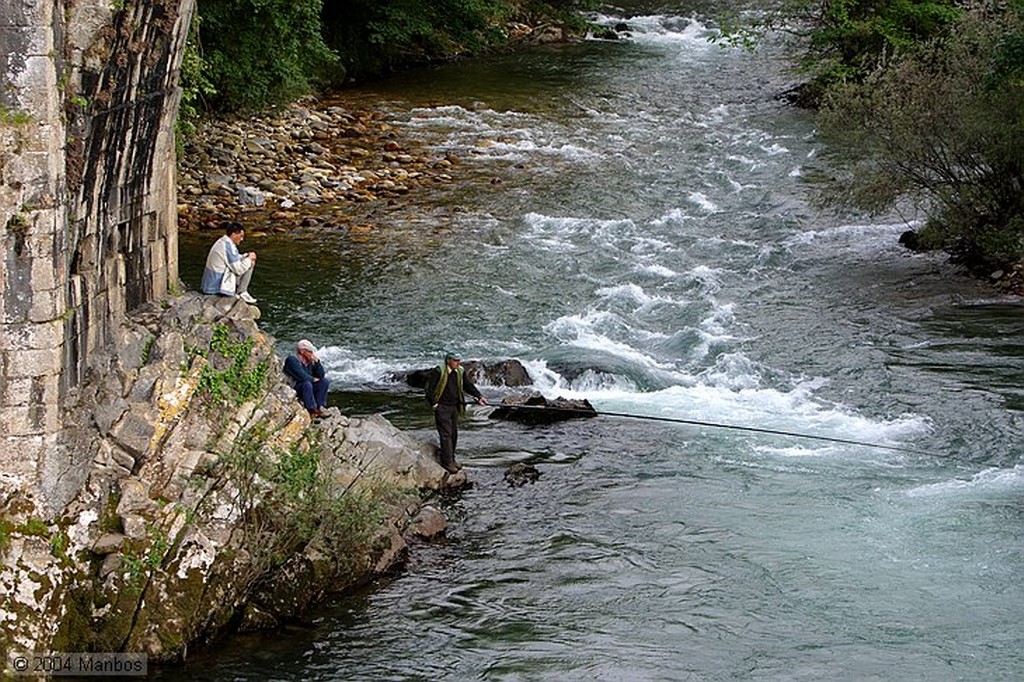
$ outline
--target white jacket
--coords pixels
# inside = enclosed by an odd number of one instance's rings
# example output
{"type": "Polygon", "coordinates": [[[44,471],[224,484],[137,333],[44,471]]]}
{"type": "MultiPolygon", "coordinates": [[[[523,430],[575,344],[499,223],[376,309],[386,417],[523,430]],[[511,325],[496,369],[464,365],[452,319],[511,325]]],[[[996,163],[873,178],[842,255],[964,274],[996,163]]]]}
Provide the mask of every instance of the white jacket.
{"type": "Polygon", "coordinates": [[[202,291],[207,294],[218,294],[230,296],[236,295],[237,279],[252,267],[252,260],[239,252],[237,246],[226,234],[216,241],[209,251],[203,274],[201,286],[202,291]]]}

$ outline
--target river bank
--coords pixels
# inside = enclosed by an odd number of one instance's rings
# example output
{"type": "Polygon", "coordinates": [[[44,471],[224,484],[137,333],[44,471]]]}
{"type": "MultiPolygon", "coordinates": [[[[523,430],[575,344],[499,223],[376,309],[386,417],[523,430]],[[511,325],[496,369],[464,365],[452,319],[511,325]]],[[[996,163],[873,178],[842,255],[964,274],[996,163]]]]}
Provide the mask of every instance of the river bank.
{"type": "Polygon", "coordinates": [[[348,109],[330,101],[307,100],[260,116],[243,119],[206,121],[185,146],[179,170],[179,227],[184,230],[216,229],[223,220],[240,220],[248,229],[286,232],[298,227],[350,227],[363,206],[401,201],[422,187],[452,182],[458,159],[421,150],[411,140],[401,138],[396,127],[380,111],[348,109]]]}
{"type": "Polygon", "coordinates": [[[465,473],[447,474],[435,460],[433,445],[410,437],[380,417],[352,419],[329,407],[326,418],[313,424],[285,380],[273,339],[258,328],[259,310],[236,299],[185,293],[135,311],[118,332],[117,354],[107,372],[89,376],[77,393],[79,419],[64,432],[77,451],[93,454],[81,494],[61,517],[48,522],[29,496],[9,501],[9,512],[0,517],[0,584],[11,597],[7,610],[19,623],[12,639],[0,641],[6,651],[122,651],[147,653],[152,663],[183,661],[190,649],[232,632],[276,627],[301,617],[328,594],[358,586],[403,564],[411,544],[443,533],[446,519],[428,503],[430,493],[465,486],[465,473]]]}

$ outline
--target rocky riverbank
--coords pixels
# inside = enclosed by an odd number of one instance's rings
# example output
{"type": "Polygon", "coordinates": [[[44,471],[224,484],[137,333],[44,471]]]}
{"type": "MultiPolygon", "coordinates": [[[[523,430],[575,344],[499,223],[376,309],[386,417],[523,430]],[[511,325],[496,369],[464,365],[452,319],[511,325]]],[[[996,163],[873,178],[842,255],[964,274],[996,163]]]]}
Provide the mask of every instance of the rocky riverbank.
{"type": "MultiPolygon", "coordinates": [[[[251,231],[289,232],[297,228],[334,228],[357,225],[363,207],[412,201],[419,190],[457,182],[460,159],[450,152],[443,154],[422,148],[415,140],[401,134],[400,128],[382,111],[350,108],[337,101],[309,99],[262,115],[242,119],[206,121],[186,145],[179,166],[179,228],[183,230],[217,229],[224,220],[238,220],[251,231]]],[[[973,275],[986,280],[1001,294],[1024,296],[1024,262],[1000,270],[973,275]]]]}
{"type": "Polygon", "coordinates": [[[185,146],[179,169],[179,228],[189,230],[216,227],[222,220],[233,219],[258,228],[285,231],[301,226],[337,225],[352,220],[358,205],[398,201],[421,188],[452,182],[457,158],[424,151],[398,133],[396,126],[380,111],[352,110],[334,103],[305,101],[256,117],[234,120],[212,120],[203,124],[185,146]]]}
{"type": "Polygon", "coordinates": [[[81,494],[52,522],[31,498],[8,500],[0,524],[0,588],[9,596],[0,620],[17,626],[5,628],[0,650],[11,653],[50,651],[144,651],[153,662],[180,660],[192,644],[209,641],[230,630],[271,627],[299,616],[330,591],[348,589],[402,562],[410,538],[432,537],[444,530],[444,517],[424,503],[425,493],[465,485],[465,473],[450,475],[435,462],[433,445],[414,440],[379,417],[350,419],[331,407],[325,420],[314,425],[286,383],[271,338],[257,327],[258,309],[235,299],[184,294],[135,312],[118,331],[109,367],[91,374],[79,389],[74,413],[82,418],[64,431],[67,445],[92,457],[81,494]]]}

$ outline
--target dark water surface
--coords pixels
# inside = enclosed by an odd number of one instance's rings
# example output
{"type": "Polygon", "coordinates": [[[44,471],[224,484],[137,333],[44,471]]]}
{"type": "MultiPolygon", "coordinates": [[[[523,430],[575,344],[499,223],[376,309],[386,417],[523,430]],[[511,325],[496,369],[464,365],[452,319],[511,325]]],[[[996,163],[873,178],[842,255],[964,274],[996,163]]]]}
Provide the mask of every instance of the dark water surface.
{"type": "MultiPolygon", "coordinates": [[[[571,680],[1010,680],[1024,678],[1024,473],[1021,457],[1024,310],[956,274],[940,257],[908,255],[895,244],[906,223],[826,214],[810,205],[815,179],[831,172],[809,116],[772,98],[793,82],[781,57],[723,49],[706,41],[714,31],[687,9],[633,16],[629,40],[565,46],[418,72],[343,95],[355,104],[378,103],[425,146],[463,158],[454,187],[417,196],[415,206],[379,209],[376,230],[252,240],[261,257],[253,292],[261,299],[262,325],[287,349],[303,335],[323,347],[338,404],[351,415],[383,411],[396,425],[430,439],[430,418],[417,395],[391,379],[392,372],[429,366],[449,347],[469,358],[522,360],[545,395],[588,398],[599,410],[777,429],[926,451],[919,454],[729,430],[612,417],[533,429],[471,416],[459,444],[475,487],[441,502],[451,521],[447,542],[416,548],[407,571],[356,596],[336,599],[305,625],[258,637],[239,637],[160,675],[174,679],[571,680]],[[509,489],[501,475],[514,462],[532,462],[543,474],[535,484],[509,489]]],[[[182,237],[182,276],[197,280],[207,244],[182,237]]]]}

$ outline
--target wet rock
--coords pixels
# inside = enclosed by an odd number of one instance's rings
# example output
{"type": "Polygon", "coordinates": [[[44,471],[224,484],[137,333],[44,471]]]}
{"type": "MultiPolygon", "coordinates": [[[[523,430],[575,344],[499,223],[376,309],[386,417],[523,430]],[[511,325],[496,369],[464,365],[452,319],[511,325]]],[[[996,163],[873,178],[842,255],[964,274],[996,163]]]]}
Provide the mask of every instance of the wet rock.
{"type": "Polygon", "coordinates": [[[521,487],[527,483],[531,484],[537,481],[540,476],[540,472],[532,465],[521,463],[516,463],[508,468],[504,475],[504,480],[508,483],[510,487],[521,487]]]}
{"type": "MultiPolygon", "coordinates": [[[[481,361],[469,360],[462,363],[468,377],[473,383],[481,385],[513,387],[529,386],[533,384],[528,372],[519,360],[509,359],[497,362],[487,363],[481,361]]],[[[434,368],[426,368],[393,375],[394,380],[403,381],[413,388],[423,389],[426,385],[427,377],[434,368]]]]}
{"type": "Polygon", "coordinates": [[[516,422],[533,425],[549,424],[573,419],[590,418],[598,416],[597,412],[587,400],[566,399],[560,397],[553,400],[549,400],[538,394],[521,396],[507,396],[488,414],[489,418],[516,422]]]}
{"type": "Polygon", "coordinates": [[[919,251],[923,250],[919,237],[916,231],[912,230],[907,230],[902,233],[899,238],[898,243],[902,245],[906,248],[912,251],[919,251]]]}
{"type": "Polygon", "coordinates": [[[447,520],[443,514],[437,509],[431,506],[424,506],[418,513],[412,521],[409,533],[414,537],[427,540],[435,538],[445,533],[447,526],[447,520]]]}

